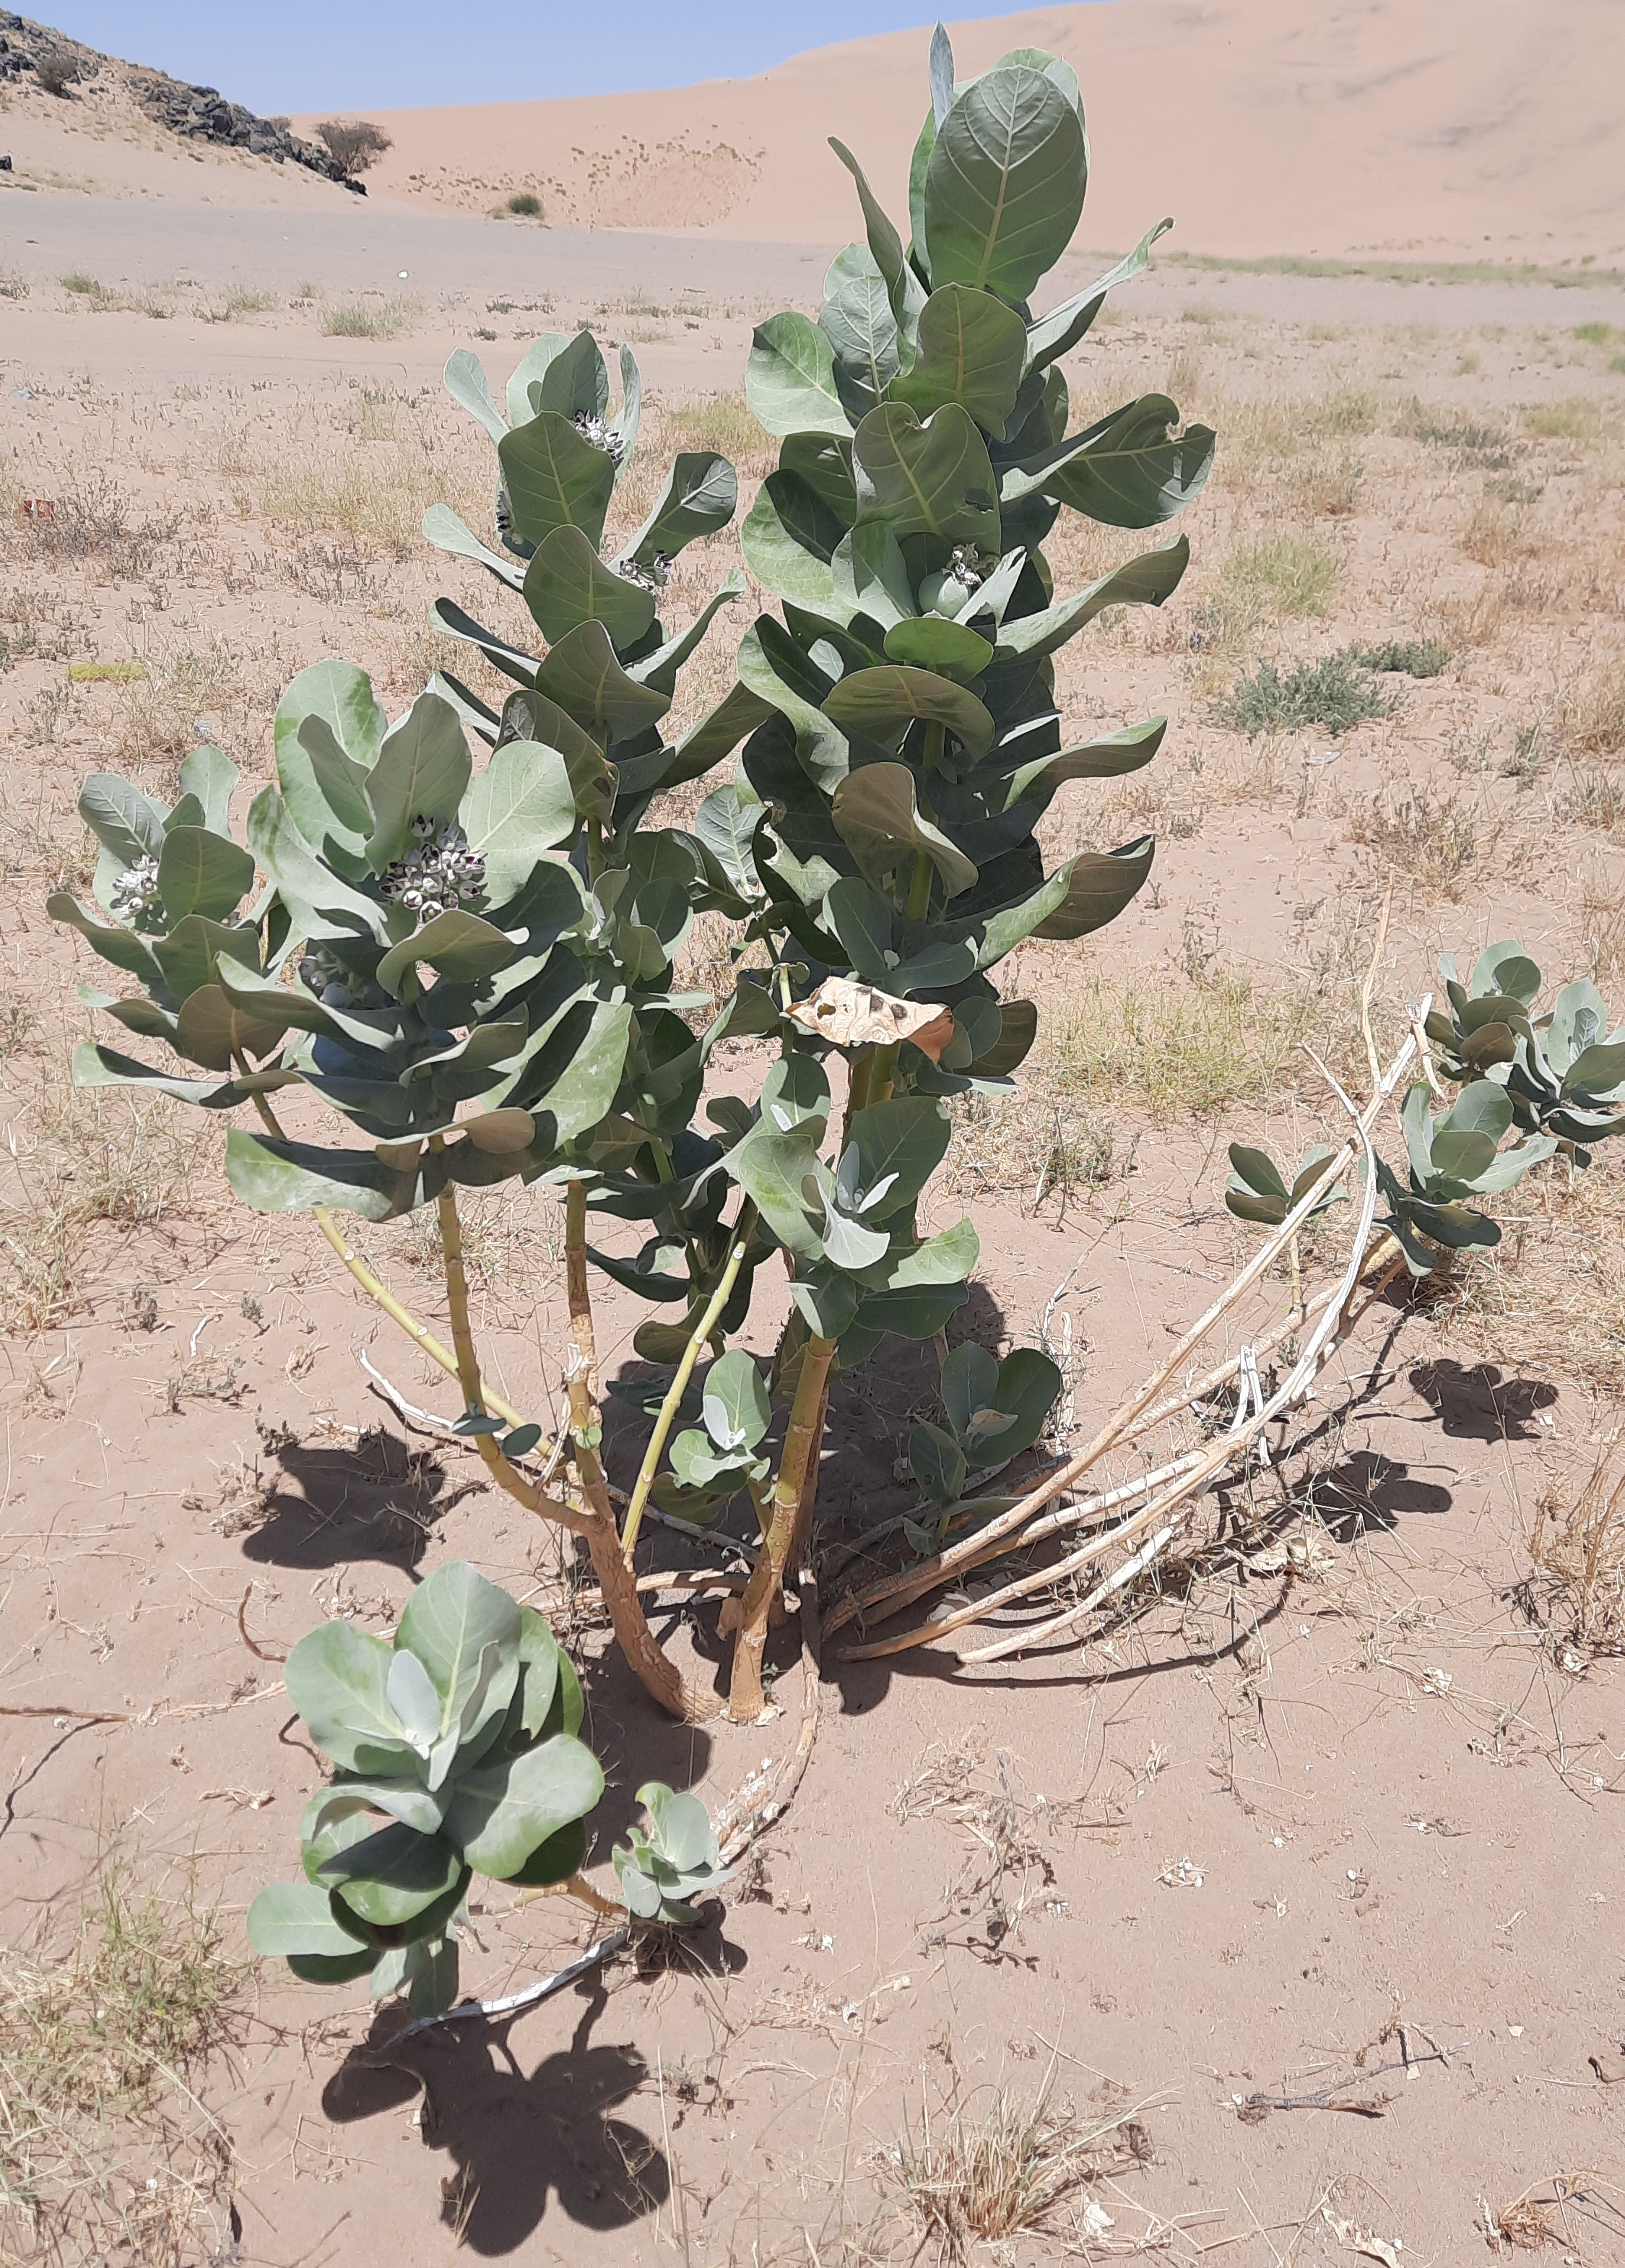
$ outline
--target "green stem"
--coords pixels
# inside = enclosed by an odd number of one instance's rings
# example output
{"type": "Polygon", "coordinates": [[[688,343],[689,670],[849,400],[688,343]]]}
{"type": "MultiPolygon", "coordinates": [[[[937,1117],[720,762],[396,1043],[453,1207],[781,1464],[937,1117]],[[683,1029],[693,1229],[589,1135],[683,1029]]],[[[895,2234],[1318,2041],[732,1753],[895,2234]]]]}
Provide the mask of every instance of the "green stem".
{"type": "Polygon", "coordinates": [[[603,829],[601,819],[592,817],[586,821],[586,840],[589,881],[595,886],[604,873],[606,863],[603,847],[603,829]]]}
{"type": "Polygon", "coordinates": [[[585,1182],[571,1180],[566,1193],[566,1282],[571,1334],[577,1352],[566,1383],[577,1471],[592,1517],[586,1532],[589,1553],[615,1637],[629,1666],[655,1699],[673,1716],[695,1724],[717,1712],[715,1697],[690,1684],[663,1653],[644,1614],[633,1574],[623,1558],[606,1478],[593,1437],[599,1427],[597,1355],[587,1273],[585,1182]]]}
{"type": "Polygon", "coordinates": [[[934,867],[929,856],[923,850],[915,853],[915,862],[906,909],[906,917],[911,921],[923,921],[928,914],[934,867]]]}
{"type": "Polygon", "coordinates": [[[879,1103],[890,1099],[899,1054],[899,1043],[892,1042],[876,1047],[871,1066],[868,1099],[869,1103],[879,1103]]]}
{"type": "Polygon", "coordinates": [[[929,721],[925,727],[923,770],[927,778],[933,773],[943,754],[945,738],[945,727],[941,721],[929,721]]]}
{"type": "MultiPolygon", "coordinates": [[[[483,1390],[470,1319],[460,1225],[453,1183],[448,1179],[440,1193],[438,1204],[448,1300],[458,1374],[467,1409],[470,1415],[487,1415],[487,1398],[483,1390]]],[[[526,1509],[559,1520],[576,1533],[589,1533],[591,1520],[550,1500],[512,1464],[491,1435],[482,1433],[474,1437],[476,1450],[494,1481],[526,1509]]],[[[443,1150],[443,1137],[430,1138],[430,1150],[443,1150]]]]}
{"type": "MultiPolygon", "coordinates": [[[[311,1210],[319,1229],[357,1285],[435,1363],[451,1376],[459,1376],[457,1356],[435,1337],[386,1288],[349,1242],[327,1208],[317,1204],[311,1210]]],[[[261,1121],[275,1139],[289,1138],[263,1094],[256,1093],[252,1098],[261,1121]]],[[[485,1403],[492,1413],[515,1427],[526,1423],[518,1411],[488,1392],[485,1403]]],[[[246,1073],[250,1067],[239,1054],[239,1069],[246,1073]]]]}
{"type": "Polygon", "coordinates": [[[867,1107],[871,1098],[871,1082],[877,1049],[872,1042],[858,1049],[851,1062],[849,1076],[849,1093],[842,1126],[842,1151],[844,1154],[853,1121],[859,1113],[867,1107]]]}
{"type": "Polygon", "coordinates": [[[701,1353],[732,1295],[755,1221],[755,1205],[747,1198],[742,1206],[724,1268],[708,1304],[699,1318],[665,1396],[630,1498],[622,1535],[622,1554],[629,1567],[632,1563],[645,1506],[683,1395],[701,1353]]]}

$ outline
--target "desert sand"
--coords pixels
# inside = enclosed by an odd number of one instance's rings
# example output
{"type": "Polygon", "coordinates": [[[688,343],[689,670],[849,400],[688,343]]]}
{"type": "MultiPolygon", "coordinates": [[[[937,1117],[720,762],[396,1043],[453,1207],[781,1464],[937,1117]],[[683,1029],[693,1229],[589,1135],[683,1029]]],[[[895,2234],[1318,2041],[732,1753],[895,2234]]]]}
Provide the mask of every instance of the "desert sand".
{"type": "MultiPolygon", "coordinates": [[[[1086,92],[1095,180],[1084,230],[1095,247],[1134,241],[1164,212],[1176,216],[1181,249],[1217,255],[1369,254],[1548,261],[1609,258],[1625,247],[1625,144],[1617,90],[1625,80],[1625,21],[1613,1],[1377,0],[1305,9],[1298,0],[1100,0],[950,26],[961,76],[983,70],[1010,48],[1036,45],[1071,62],[1086,92]]],[[[839,242],[849,230],[850,185],[824,142],[831,116],[893,210],[904,210],[908,157],[922,114],[918,33],[901,33],[805,54],[761,77],[657,93],[380,114],[396,145],[375,174],[376,193],[480,211],[515,191],[531,190],[557,222],[687,231],[786,242],[839,242]]]]}
{"type": "MultiPolygon", "coordinates": [[[[1625,2263],[1625,1169],[1609,1146],[1502,1201],[1504,1242],[1413,1300],[1401,1290],[1367,1312],[1325,1383],[1301,1453],[1209,1506],[1164,1592],[1138,1596],[1106,1643],[956,1668],[977,1628],[890,1662],[825,1660],[815,1747],[791,1808],[730,1886],[687,1968],[627,1962],[511,2022],[394,2043],[361,1990],[247,1970],[241,1918],[256,1889],[290,1871],[317,1764],[282,1690],[284,1649],[324,1614],[386,1631],[415,1581],[465,1556],[554,1615],[585,1683],[610,1790],[592,1874],[651,1773],[717,1806],[803,1729],[793,1626],[779,1635],[783,1713],[764,1726],[657,1722],[555,1542],[486,1486],[460,1445],[368,1383],[359,1351],[419,1410],[445,1416],[451,1390],[368,1303],[308,1224],[236,1206],[219,1174],[219,1130],[198,1116],[74,1093],[70,1048],[93,1027],[76,987],[105,973],[41,909],[59,883],[84,887],[89,841],[73,814],[83,775],[110,767],[171,794],[201,733],[270,777],[270,713],[292,674],[327,652],[362,662],[395,714],[448,656],[430,600],[484,595],[419,534],[440,499],[489,533],[484,441],[438,372],[472,347],[495,382],[543,328],[631,342],[646,372],[640,455],[615,505],[629,525],[674,448],[719,447],[740,470],[741,510],[776,460],[738,392],[752,323],[815,302],[825,254],[851,233],[835,131],[869,158],[894,206],[923,77],[923,38],[869,41],[740,85],[614,102],[411,114],[365,200],[265,161],[188,150],[136,127],[110,77],[64,102],[0,94],[0,2260],[119,2268],[366,2268],[473,2255],[526,2267],[864,2268],[954,2255],[923,2231],[901,2175],[928,2119],[975,2125],[1000,2095],[1068,2120],[1079,2177],[1048,2225],[971,2260],[1020,2268],[1137,2251],[1240,2268],[1442,2268],[1547,2244],[1585,2268],[1625,2263]],[[108,1895],[155,1973],[217,1996],[192,2029],[143,2033],[106,1950],[108,1895]],[[125,2043],[106,2123],[23,2051],[62,2009],[61,2042],[125,2043]],[[538,185],[558,226],[487,217],[509,187],[538,185]]],[[[1221,436],[1214,475],[1185,516],[1193,569],[1160,613],[1129,611],[1066,650],[1068,729],[1085,733],[1158,711],[1167,745],[1147,772],[1066,789],[1044,824],[1048,850],[1158,838],[1153,886],[1081,948],[1032,946],[1018,980],[1045,1005],[1019,1095],[966,1118],[936,1225],[969,1210],[982,1240],[973,1304],[950,1332],[1070,1348],[1074,1441],[1154,1366],[1254,1248],[1223,1205],[1226,1143],[1298,1157],[1341,1123],[1307,1047],[1366,1079],[1358,993],[1375,957],[1378,1039],[1436,983],[1438,954],[1518,935],[1551,976],[1586,974],[1625,1009],[1625,296],[1617,277],[1579,288],[1585,253],[1607,265],[1615,11],[1428,5],[1329,14],[1305,62],[1301,14],[1109,1],[960,29],[965,68],[1040,40],[1078,62],[1095,164],[1083,246],[1113,251],[1177,211],[1180,242],[1577,266],[1569,283],[1206,273],[1162,261],[1067,362],[1077,421],[1165,387],[1221,436]],[[1268,662],[1285,671],[1389,639],[1431,644],[1436,674],[1385,674],[1385,706],[1351,727],[1247,733],[1221,707],[1268,662]]],[[[547,1412],[560,1394],[559,1231],[551,1207],[512,1185],[469,1208],[477,1318],[510,1396],[547,1412]]],[[[930,1349],[898,1348],[842,1384],[820,1503],[833,1568],[854,1533],[904,1509],[900,1438],[936,1393],[930,1349]]],[[[593,1926],[560,1900],[489,1904],[467,1980],[499,1993],[579,1949],[593,1926]]],[[[379,1272],[444,1331],[422,1219],[366,1232],[379,1272]]],[[[679,563],[670,611],[685,621],[738,559],[737,525],[679,563]]],[[[708,1683],[726,1660],[710,1608],[680,1607],[662,1625],[688,1673],[708,1683]]],[[[1140,541],[1092,526],[1049,547],[1069,588],[1140,541]]],[[[629,1373],[640,1308],[600,1294],[606,1370],[629,1373]]],[[[649,1565],[708,1565],[725,1546],[659,1531],[649,1565]]],[[[721,924],[702,928],[680,981],[725,981],[721,924]]],[[[767,1064],[755,1042],[727,1048],[717,1084],[754,1094],[767,1064]]],[[[614,1477],[635,1468],[641,1436],[623,1414],[606,1453],[614,1477]]],[[[760,597],[713,634],[711,691],[760,597]]],[[[1095,272],[1081,247],[1049,280],[1057,297],[1095,272]]]]}

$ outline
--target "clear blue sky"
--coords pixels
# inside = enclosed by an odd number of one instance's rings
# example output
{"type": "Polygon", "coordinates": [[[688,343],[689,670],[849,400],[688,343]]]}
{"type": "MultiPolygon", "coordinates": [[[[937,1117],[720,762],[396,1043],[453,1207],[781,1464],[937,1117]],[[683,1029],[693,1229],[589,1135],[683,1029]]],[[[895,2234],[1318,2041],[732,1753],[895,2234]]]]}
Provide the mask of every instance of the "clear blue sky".
{"type": "MultiPolygon", "coordinates": [[[[930,0],[497,0],[494,6],[422,0],[48,0],[40,16],[81,42],[194,83],[209,84],[263,114],[333,109],[351,111],[649,89],[719,77],[748,77],[811,47],[935,21],[930,0]]],[[[1008,0],[976,0],[967,14],[995,16],[1017,12],[1008,0]]]]}

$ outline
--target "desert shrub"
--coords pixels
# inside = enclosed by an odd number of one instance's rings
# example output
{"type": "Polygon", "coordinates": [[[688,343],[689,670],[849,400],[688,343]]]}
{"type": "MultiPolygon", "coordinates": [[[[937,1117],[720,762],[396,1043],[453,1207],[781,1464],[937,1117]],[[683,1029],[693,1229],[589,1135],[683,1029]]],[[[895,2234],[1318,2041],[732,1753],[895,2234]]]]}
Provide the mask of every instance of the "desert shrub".
{"type": "Polygon", "coordinates": [[[1451,659],[1451,648],[1439,639],[1402,641],[1387,641],[1378,644],[1353,646],[1347,650],[1351,659],[1364,668],[1379,674],[1402,674],[1422,681],[1442,675],[1451,659]]]}
{"type": "Polygon", "coordinates": [[[1362,723],[1388,714],[1394,703],[1375,682],[1371,669],[1346,650],[1313,662],[1299,663],[1283,674],[1275,664],[1265,660],[1213,705],[1215,720],[1250,736],[1315,727],[1335,737],[1362,723]]]}
{"type": "Polygon", "coordinates": [[[371,122],[329,120],[318,124],[314,130],[347,179],[355,179],[369,169],[393,146],[393,138],[371,122]]]}
{"type": "Polygon", "coordinates": [[[505,208],[510,214],[523,217],[540,217],[543,210],[540,198],[533,192],[518,192],[507,198],[505,208]]]}
{"type": "Polygon", "coordinates": [[[342,303],[324,309],[320,327],[323,335],[382,340],[394,338],[407,327],[415,311],[413,302],[393,298],[376,306],[357,302],[342,303]]]}
{"type": "MultiPolygon", "coordinates": [[[[1148,879],[1151,837],[1047,864],[1037,826],[1065,782],[1128,776],[1155,759],[1166,727],[1159,716],[1064,746],[1053,657],[1107,612],[1165,602],[1186,571],[1183,537],[1120,558],[1079,592],[1060,593],[1042,546],[1066,510],[1122,534],[1162,527],[1203,485],[1216,437],[1152,393],[1074,432],[1061,364],[1116,287],[1144,271],[1158,230],[1088,289],[1038,320],[1018,312],[1067,247],[1087,178],[1081,103],[1068,67],[1022,50],[956,93],[943,33],[917,166],[913,261],[855,165],[867,238],[834,263],[820,320],[784,313],[758,327],[746,378],[748,412],[779,446],[742,534],[748,565],[782,608],[751,623],[733,676],[674,733],[678,679],[746,579],[734,573],[680,633],[660,620],[676,558],[732,520],[738,475],[715,448],[683,447],[634,522],[622,486],[642,423],[642,379],[623,346],[618,394],[591,332],[538,338],[496,396],[474,356],[451,357],[447,388],[492,443],[490,541],[444,504],[425,515],[424,534],[523,606],[540,637],[523,644],[444,598],[431,617],[514,688],[497,708],[448,668],[391,725],[363,671],[333,660],[301,673],[276,711],[276,774],[233,835],[234,767],[210,747],[187,757],[173,807],[107,774],[86,781],[79,809],[102,849],[87,904],[60,893],[50,905],[137,989],[104,1005],[123,1027],[170,1050],[162,1065],[89,1046],[77,1077],[257,1117],[226,1134],[226,1174],[238,1197],[264,1211],[308,1211],[361,1284],[382,1295],[340,1224],[436,1211],[452,1347],[408,1320],[415,1344],[459,1380],[461,1433],[513,1498],[584,1539],[627,1660],[666,1708],[695,1717],[714,1707],[662,1654],[640,1604],[632,1564],[648,1502],[701,1525],[748,1497],[762,1535],[747,1587],[720,1619],[734,1640],[729,1709],[739,1722],[761,1713],[765,1638],[796,1540],[813,1518],[828,1383],[893,1336],[930,1341],[967,1298],[979,1245],[967,1219],[922,1235],[919,1204],[948,1146],[955,1097],[1007,1094],[1038,1030],[1037,1003],[1001,998],[992,973],[1028,937],[1071,943],[1114,920],[1148,879]],[[469,1314],[460,1194],[518,1181],[562,1194],[571,1359],[568,1432],[537,1474],[542,1430],[485,1384],[469,1314]],[[631,1344],[657,1378],[637,1395],[653,1423],[622,1521],[604,1476],[590,1288],[594,1269],[649,1304],[631,1344]],[[676,990],[676,964],[702,915],[732,921],[748,951],[714,1003],[676,990]],[[794,1310],[769,1366],[735,1346],[763,1264],[789,1268],[794,1310]],[[758,1100],[702,1097],[709,1061],[724,1037],[768,1040],[777,1051],[758,1100]],[[338,1117],[327,1140],[291,1138],[276,1099],[284,1086],[338,1117]],[[588,1244],[588,1214],[641,1226],[633,1254],[588,1244]],[[1014,103],[1027,123],[1008,166],[989,157],[990,127],[1014,103]],[[734,756],[734,775],[675,826],[672,799],[734,756]],[[776,1457],[764,1451],[776,1398],[788,1411],[776,1457]],[[830,1057],[848,1073],[838,1117],[830,1057]]],[[[1032,1349],[958,1432],[1030,1443],[1062,1381],[1032,1349]]],[[[433,1896],[455,1899],[460,1868],[446,1861],[433,1896]]]]}

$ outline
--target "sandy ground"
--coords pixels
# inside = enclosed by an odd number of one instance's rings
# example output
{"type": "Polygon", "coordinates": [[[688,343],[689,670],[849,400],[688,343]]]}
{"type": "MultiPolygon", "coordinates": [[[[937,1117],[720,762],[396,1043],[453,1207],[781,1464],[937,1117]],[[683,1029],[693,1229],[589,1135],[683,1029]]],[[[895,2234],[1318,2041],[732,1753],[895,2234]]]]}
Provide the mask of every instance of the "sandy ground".
{"type": "MultiPolygon", "coordinates": [[[[898,2144],[1001,2088],[1121,2125],[1050,2231],[984,2256],[1013,2264],[1138,2248],[1245,2263],[1460,2263],[1546,2228],[1555,2260],[1625,2261],[1625,2090],[1598,2075],[1625,2051],[1620,1939],[1625,1685],[1529,1549],[1539,1506],[1560,1527],[1617,1432],[1625,1362],[1621,1175],[1606,1157],[1588,1182],[1520,1190],[1502,1256],[1423,1307],[1382,1304],[1344,1351],[1294,1458],[1202,1515],[1201,1550],[1105,1644],[956,1675],[949,1643],[878,1664],[827,1660],[809,1775],[685,1971],[620,1967],[504,2028],[396,2046],[353,1998],[258,1977],[232,2048],[187,2078],[167,2158],[129,2158],[136,2191],[196,2179],[204,2198],[182,2258],[317,2268],[394,2257],[702,2264],[909,2258],[919,2238],[900,2198],[898,2144]]],[[[4,257],[27,291],[0,300],[4,421],[0,932],[7,1380],[0,1690],[4,1730],[0,1943],[59,1951],[109,1852],[172,1902],[192,1882],[233,1946],[247,1898],[290,1865],[297,1813],[318,1771],[279,1691],[275,1657],[324,1612],[387,1628],[422,1569],[464,1555],[523,1594],[558,1600],[559,1556],[439,1438],[408,1428],[365,1385],[358,1348],[428,1410],[446,1395],[300,1225],[233,1211],[218,1186],[215,1128],[72,1100],[62,1071],[90,967],[40,912],[49,884],[82,868],[76,783],[109,762],[160,786],[201,727],[261,779],[276,689],[325,651],[364,660],[396,708],[445,654],[423,623],[435,591],[468,592],[416,539],[429,502],[489,517],[482,454],[434,384],[450,347],[474,342],[499,376],[535,329],[586,320],[635,345],[658,397],[645,454],[712,440],[739,461],[745,498],[771,460],[732,395],[751,320],[815,295],[821,251],[510,226],[378,207],[147,210],[41,188],[4,257]],[[13,517],[26,497],[71,502],[93,537],[63,558],[13,517]],[[391,312],[388,338],[327,335],[349,306],[391,312]]],[[[1157,1361],[1250,1248],[1221,1206],[1225,1141],[1264,1137],[1296,1154],[1331,1123],[1293,1035],[1359,1069],[1351,1000],[1391,884],[1379,1027],[1430,981],[1434,954],[1516,932],[1549,970],[1625,983],[1619,667],[1625,307],[1614,293],[1161,271],[1072,360],[1077,415],[1157,384],[1221,430],[1220,469],[1188,521],[1198,564],[1164,615],[1110,623],[1068,652],[1068,718],[1082,727],[1169,711],[1158,765],[1112,797],[1070,789],[1047,824],[1053,851],[1157,829],[1156,885],[1092,949],[1029,955],[1048,1034],[1015,1108],[960,1137],[936,1212],[973,1211],[984,1254],[966,1331],[1030,1344],[1052,1292],[1078,1354],[1075,1439],[1157,1361]],[[1364,638],[1438,637],[1450,667],[1335,743],[1315,733],[1246,740],[1211,709],[1260,655],[1288,664],[1364,638]]],[[[596,1870],[651,1772],[720,1800],[800,1731],[790,1625],[771,1726],[668,1727],[621,1678],[592,1619],[564,1609],[611,1780],[596,1870]]],[[[528,1199],[482,1209],[474,1241],[480,1299],[503,1389],[543,1415],[558,1391],[558,1223],[528,1199]]],[[[930,1363],[903,1349],[840,1388],[821,1498],[828,1551],[909,1501],[889,1471],[910,1418],[931,1406],[930,1363]]],[[[478,1918],[468,1980],[500,1992],[585,1941],[572,1914],[499,1897],[478,1918]]],[[[423,1240],[408,1224],[368,1234],[379,1267],[434,1314],[423,1240]]],[[[686,554],[673,604],[691,609],[735,556],[728,536],[686,554]]],[[[684,1609],[671,1642],[709,1680],[722,1658],[709,1609],[684,1609]]],[[[1092,534],[1051,547],[1070,583],[1133,543],[1092,534]]],[[[629,1360],[630,1301],[601,1303],[607,1368],[629,1360]]],[[[720,1083],[750,1093],[764,1065],[747,1047],[724,1057],[720,1083]]],[[[42,2257],[14,2213],[3,2257],[42,2257]]]]}

